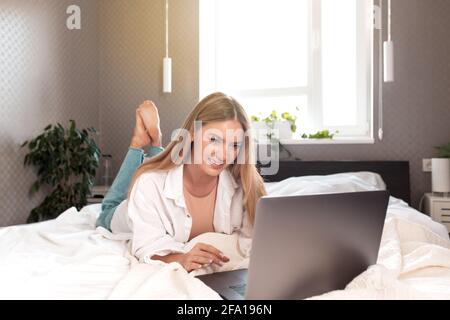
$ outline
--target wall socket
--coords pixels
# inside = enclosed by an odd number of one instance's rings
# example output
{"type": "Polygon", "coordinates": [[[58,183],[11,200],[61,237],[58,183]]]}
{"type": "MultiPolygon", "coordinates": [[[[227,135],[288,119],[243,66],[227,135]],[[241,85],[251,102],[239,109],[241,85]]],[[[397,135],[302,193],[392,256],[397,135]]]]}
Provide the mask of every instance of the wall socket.
{"type": "Polygon", "coordinates": [[[423,159],[423,172],[432,172],[432,163],[431,159],[423,159]]]}

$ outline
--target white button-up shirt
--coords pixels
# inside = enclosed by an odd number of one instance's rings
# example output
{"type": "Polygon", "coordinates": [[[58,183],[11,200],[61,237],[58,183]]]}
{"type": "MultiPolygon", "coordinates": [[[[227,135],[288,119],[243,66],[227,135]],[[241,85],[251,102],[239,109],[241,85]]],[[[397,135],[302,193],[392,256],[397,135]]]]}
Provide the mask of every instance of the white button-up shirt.
{"type": "MultiPolygon", "coordinates": [[[[173,253],[187,253],[185,246],[189,239],[192,226],[192,219],[187,210],[183,192],[183,164],[166,172],[150,172],[142,174],[137,180],[132,189],[128,203],[128,223],[132,231],[132,253],[142,262],[148,262],[153,255],[164,256],[173,253]]],[[[247,213],[243,206],[243,194],[241,186],[237,183],[228,169],[221,172],[219,177],[213,224],[215,232],[229,234],[237,231],[239,235],[239,248],[244,255],[249,255],[251,244],[251,237],[252,227],[247,213]]]]}

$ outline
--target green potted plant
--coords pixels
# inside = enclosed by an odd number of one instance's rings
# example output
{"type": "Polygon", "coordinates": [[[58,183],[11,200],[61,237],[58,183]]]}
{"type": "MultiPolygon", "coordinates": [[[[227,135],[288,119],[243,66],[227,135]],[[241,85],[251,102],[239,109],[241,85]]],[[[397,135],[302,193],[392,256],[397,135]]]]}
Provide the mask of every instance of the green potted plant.
{"type": "Polygon", "coordinates": [[[60,214],[69,208],[75,207],[79,210],[87,204],[87,198],[93,185],[99,163],[100,151],[95,142],[90,135],[97,133],[96,128],[78,129],[74,120],[70,120],[70,126],[66,129],[60,124],[47,126],[42,133],[33,140],[24,142],[21,147],[28,147],[29,152],[25,155],[24,166],[32,166],[36,169],[38,178],[31,186],[30,193],[33,194],[39,191],[41,187],[49,187],[51,191],[39,206],[33,209],[26,222],[32,223],[56,218],[60,214]]]}
{"type": "MultiPolygon", "coordinates": [[[[278,146],[281,151],[285,151],[288,155],[288,157],[297,160],[302,160],[296,157],[281,143],[280,139],[291,139],[293,134],[297,132],[297,117],[288,112],[284,112],[279,116],[276,110],[273,110],[268,116],[264,117],[260,114],[260,116],[251,115],[252,127],[256,130],[257,138],[255,139],[259,142],[269,141],[272,149],[278,146]],[[278,129],[278,134],[274,131],[278,129]]],[[[298,106],[295,110],[299,111],[298,106]]]]}
{"type": "Polygon", "coordinates": [[[322,130],[324,131],[319,131],[316,133],[307,135],[305,132],[302,136],[303,139],[333,139],[335,135],[339,133],[339,131],[336,131],[332,134],[331,135],[329,130],[322,130]]]}
{"type": "Polygon", "coordinates": [[[434,147],[438,152],[438,158],[450,158],[450,143],[445,145],[440,146],[436,146],[434,147]]]}
{"type": "Polygon", "coordinates": [[[450,144],[438,146],[433,147],[438,151],[438,156],[432,159],[432,191],[435,192],[447,193],[450,192],[450,144]]]}
{"type": "MultiPolygon", "coordinates": [[[[297,124],[296,126],[297,117],[293,115],[288,112],[284,112],[280,115],[278,115],[277,111],[273,110],[268,116],[264,117],[262,115],[258,116],[252,115],[251,119],[253,123],[253,127],[257,130],[264,130],[263,133],[266,132],[267,137],[271,139],[278,136],[278,139],[291,139],[293,134],[297,131],[297,124]],[[275,130],[278,130],[278,135],[275,134],[275,130]]],[[[258,135],[259,139],[261,139],[261,135],[258,135]]],[[[298,107],[295,109],[298,111],[298,107]]]]}

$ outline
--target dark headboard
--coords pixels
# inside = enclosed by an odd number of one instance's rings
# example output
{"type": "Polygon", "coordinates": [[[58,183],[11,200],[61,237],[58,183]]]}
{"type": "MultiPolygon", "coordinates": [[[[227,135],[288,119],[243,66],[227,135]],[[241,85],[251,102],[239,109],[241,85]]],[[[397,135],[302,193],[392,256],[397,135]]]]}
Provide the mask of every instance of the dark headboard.
{"type": "Polygon", "coordinates": [[[353,172],[368,171],[377,173],[381,176],[392,196],[403,200],[410,205],[410,190],[409,161],[280,161],[278,174],[274,175],[262,176],[266,182],[277,182],[292,177],[316,175],[325,175],[348,172],[353,172]]]}

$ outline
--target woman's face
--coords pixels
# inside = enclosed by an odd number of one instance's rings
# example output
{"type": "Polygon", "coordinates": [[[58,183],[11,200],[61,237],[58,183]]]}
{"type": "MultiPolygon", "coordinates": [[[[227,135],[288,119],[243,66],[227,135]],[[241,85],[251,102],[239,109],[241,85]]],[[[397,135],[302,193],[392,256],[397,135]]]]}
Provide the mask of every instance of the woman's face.
{"type": "Polygon", "coordinates": [[[194,163],[199,165],[201,170],[206,174],[212,176],[217,176],[231,164],[233,164],[237,157],[241,147],[244,142],[244,132],[241,124],[236,120],[228,120],[224,121],[212,122],[202,126],[200,130],[197,131],[194,137],[194,163]],[[202,151],[199,156],[198,151],[202,151]]]}

